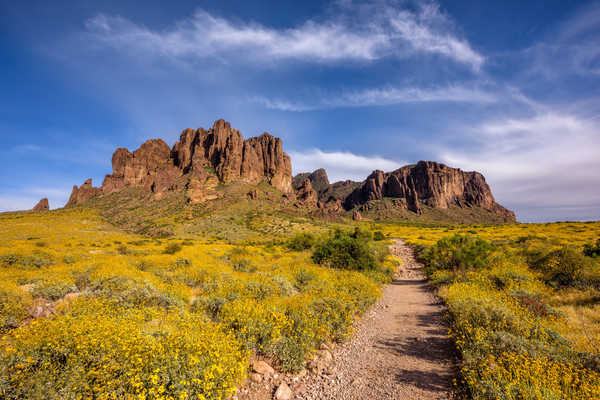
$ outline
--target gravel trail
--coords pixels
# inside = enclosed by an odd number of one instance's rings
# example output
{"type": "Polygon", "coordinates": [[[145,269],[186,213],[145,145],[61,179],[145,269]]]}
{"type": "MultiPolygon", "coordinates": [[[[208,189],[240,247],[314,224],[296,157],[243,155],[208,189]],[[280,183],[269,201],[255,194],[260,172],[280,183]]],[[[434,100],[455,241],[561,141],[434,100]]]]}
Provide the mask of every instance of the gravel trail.
{"type": "Polygon", "coordinates": [[[351,339],[333,349],[333,361],[323,373],[305,375],[299,383],[303,393],[295,393],[295,399],[371,399],[449,399],[452,388],[452,380],[457,372],[452,343],[447,334],[447,328],[443,320],[444,307],[434,295],[421,270],[422,266],[414,260],[412,250],[400,240],[395,240],[391,253],[402,259],[403,263],[391,284],[385,287],[383,296],[377,303],[359,322],[351,339]]]}

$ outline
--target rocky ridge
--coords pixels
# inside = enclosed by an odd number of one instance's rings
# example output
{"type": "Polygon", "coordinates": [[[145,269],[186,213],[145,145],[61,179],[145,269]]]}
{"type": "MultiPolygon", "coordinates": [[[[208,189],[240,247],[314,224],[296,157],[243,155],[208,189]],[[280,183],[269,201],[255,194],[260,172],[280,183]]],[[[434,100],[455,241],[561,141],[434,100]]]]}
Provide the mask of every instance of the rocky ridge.
{"type": "MultiPolygon", "coordinates": [[[[348,212],[356,218],[369,217],[378,206],[377,201],[389,201],[383,206],[398,210],[405,210],[411,215],[418,215],[429,209],[448,209],[452,208],[485,210],[490,219],[499,222],[515,221],[514,213],[496,203],[483,175],[477,172],[467,172],[435,162],[423,161],[389,172],[373,171],[364,182],[342,181],[330,184],[326,171],[322,168],[310,173],[302,173],[293,177],[290,157],[284,152],[281,139],[267,133],[244,140],[240,132],[223,119],[215,121],[211,129],[185,129],[171,149],[162,139],[150,139],[133,152],[123,148],[117,149],[112,158],[112,174],[106,175],[101,187],[94,187],[90,178],[80,187],[74,186],[67,206],[79,204],[96,197],[110,194],[129,187],[140,188],[154,199],[160,199],[169,191],[182,192],[189,203],[199,203],[219,198],[217,186],[238,182],[253,186],[265,181],[281,193],[283,202],[308,211],[309,215],[338,220],[343,213],[348,212]]],[[[260,197],[256,188],[246,192],[246,198],[255,201],[260,197]]]]}
{"type": "Polygon", "coordinates": [[[420,161],[415,165],[409,165],[388,173],[378,170],[374,171],[361,185],[352,191],[344,201],[344,208],[351,209],[363,206],[370,201],[391,198],[397,199],[395,206],[420,214],[425,206],[433,208],[447,209],[454,205],[461,208],[480,207],[502,216],[506,222],[515,221],[515,214],[495,202],[493,195],[482,174],[473,171],[467,172],[435,162],[420,161]]]}
{"type": "Polygon", "coordinates": [[[67,206],[81,203],[97,196],[110,194],[127,187],[139,187],[158,198],[168,191],[185,191],[187,199],[193,203],[209,200],[217,197],[214,189],[219,183],[227,184],[237,180],[252,184],[257,184],[264,180],[284,193],[292,193],[291,162],[289,156],[282,151],[282,140],[267,133],[244,140],[240,132],[231,128],[230,123],[217,119],[211,129],[184,130],[180,136],[180,140],[171,148],[161,139],[151,139],[142,144],[139,149],[132,152],[124,148],[117,149],[112,158],[112,173],[106,176],[100,188],[93,187],[89,178],[80,188],[75,185],[67,206]]]}

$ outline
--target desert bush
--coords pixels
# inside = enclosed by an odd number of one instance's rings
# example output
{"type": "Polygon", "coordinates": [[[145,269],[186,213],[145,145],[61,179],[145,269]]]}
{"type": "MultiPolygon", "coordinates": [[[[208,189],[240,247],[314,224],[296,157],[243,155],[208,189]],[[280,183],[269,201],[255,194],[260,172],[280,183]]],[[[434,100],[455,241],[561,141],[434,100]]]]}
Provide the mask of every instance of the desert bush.
{"type": "Polygon", "coordinates": [[[130,307],[135,306],[158,306],[166,308],[176,307],[182,305],[182,301],[167,293],[161,291],[149,283],[136,281],[127,277],[115,276],[110,276],[97,279],[91,282],[89,289],[93,295],[112,300],[122,306],[130,307]]]}
{"type": "Polygon", "coordinates": [[[216,325],[197,316],[182,313],[164,314],[150,310],[116,310],[104,303],[92,301],[80,304],[76,311],[50,319],[40,319],[18,329],[18,334],[0,340],[0,392],[4,399],[37,399],[92,398],[103,399],[174,398],[223,399],[232,394],[245,373],[248,355],[231,335],[225,333],[216,325]]]}
{"type": "Polygon", "coordinates": [[[295,284],[298,289],[303,290],[314,278],[315,280],[315,274],[310,271],[305,269],[300,269],[295,275],[296,284],[295,284]]]}
{"type": "Polygon", "coordinates": [[[583,254],[586,256],[594,258],[600,257],[600,239],[599,239],[594,243],[596,244],[586,244],[584,245],[583,254]]]}
{"type": "Polygon", "coordinates": [[[182,248],[181,244],[174,242],[170,242],[172,243],[167,244],[163,251],[164,254],[174,254],[180,251],[182,248]]]}
{"type": "Polygon", "coordinates": [[[381,241],[386,239],[385,235],[380,231],[375,231],[373,234],[373,240],[376,241],[381,241]]]}
{"type": "Polygon", "coordinates": [[[459,234],[439,240],[435,245],[428,248],[423,252],[423,257],[429,268],[438,269],[443,269],[455,271],[462,271],[472,269],[481,269],[487,267],[494,249],[492,245],[478,237],[459,234]]]}
{"type": "Polygon", "coordinates": [[[353,235],[342,231],[336,231],[332,237],[318,244],[313,253],[312,258],[315,263],[335,268],[355,270],[369,270],[378,269],[380,266],[372,250],[359,229],[357,229],[353,235]]]}
{"type": "Polygon", "coordinates": [[[78,290],[77,286],[73,283],[67,282],[42,280],[43,281],[36,282],[36,286],[32,289],[31,293],[33,297],[41,297],[50,300],[55,301],[63,297],[69,293],[75,292],[78,290]]]}
{"type": "Polygon", "coordinates": [[[31,255],[7,254],[0,256],[0,262],[3,266],[8,267],[22,267],[26,269],[37,269],[55,264],[51,256],[40,252],[36,252],[31,255]]]}
{"type": "Polygon", "coordinates": [[[551,284],[559,286],[572,286],[581,279],[584,269],[590,265],[590,261],[581,253],[570,247],[564,246],[551,252],[532,263],[531,267],[544,273],[546,281],[551,284]]]}
{"type": "Polygon", "coordinates": [[[311,249],[316,243],[316,237],[311,233],[298,233],[286,242],[287,247],[293,250],[299,251],[311,249]]]}
{"type": "MultiPolygon", "coordinates": [[[[29,310],[32,304],[32,300],[31,295],[19,287],[8,282],[0,282],[0,334],[4,333],[11,329],[16,328],[29,314],[29,310]]],[[[0,372],[2,370],[0,366],[0,372]]]]}

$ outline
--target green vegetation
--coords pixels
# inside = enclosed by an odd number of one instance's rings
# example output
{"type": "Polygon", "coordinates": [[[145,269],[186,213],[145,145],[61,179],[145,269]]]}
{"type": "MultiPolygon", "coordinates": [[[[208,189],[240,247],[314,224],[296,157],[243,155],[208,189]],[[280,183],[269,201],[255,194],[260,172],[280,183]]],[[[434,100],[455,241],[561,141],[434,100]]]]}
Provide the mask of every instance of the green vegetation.
{"type": "Polygon", "coordinates": [[[596,245],[590,244],[585,244],[584,247],[583,254],[586,256],[594,258],[600,257],[600,239],[598,239],[595,244],[596,245]]]}
{"type": "MultiPolygon", "coordinates": [[[[428,264],[426,270],[449,309],[451,333],[462,356],[461,383],[467,397],[477,399],[588,399],[600,397],[600,356],[597,349],[600,344],[600,322],[594,314],[600,298],[600,265],[591,263],[578,248],[564,245],[561,241],[532,236],[521,236],[512,241],[495,240],[496,246],[477,236],[455,235],[439,239],[435,244],[421,248],[422,259],[428,264]]],[[[422,228],[420,237],[427,239],[427,230],[422,228]]]]}

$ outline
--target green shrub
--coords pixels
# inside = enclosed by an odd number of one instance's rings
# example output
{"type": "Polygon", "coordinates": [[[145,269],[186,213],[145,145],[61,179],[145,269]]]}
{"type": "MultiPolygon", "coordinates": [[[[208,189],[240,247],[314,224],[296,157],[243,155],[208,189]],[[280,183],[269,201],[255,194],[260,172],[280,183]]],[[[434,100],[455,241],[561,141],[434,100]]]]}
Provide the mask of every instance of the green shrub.
{"type": "Polygon", "coordinates": [[[595,244],[596,245],[590,244],[588,244],[584,245],[583,255],[594,258],[600,257],[600,239],[598,239],[595,244]]]}
{"type": "Polygon", "coordinates": [[[476,236],[462,235],[457,235],[441,239],[434,245],[425,250],[423,254],[424,259],[429,268],[438,269],[443,269],[455,271],[471,269],[479,269],[487,267],[494,249],[492,245],[486,241],[476,236]]]}
{"type": "Polygon", "coordinates": [[[373,240],[376,241],[380,241],[385,240],[385,235],[380,231],[375,231],[373,234],[373,240]]]}
{"type": "Polygon", "coordinates": [[[545,273],[545,277],[547,282],[555,286],[571,286],[580,281],[585,268],[590,265],[590,261],[581,253],[570,247],[564,246],[556,250],[552,251],[543,257],[532,263],[531,267],[545,273]]]}
{"type": "Polygon", "coordinates": [[[354,234],[350,234],[340,231],[336,231],[334,236],[317,245],[313,253],[312,258],[315,263],[336,268],[355,270],[369,270],[378,269],[380,265],[374,253],[370,247],[358,227],[354,234]]]}
{"type": "Polygon", "coordinates": [[[286,246],[292,250],[300,251],[310,249],[316,244],[316,238],[313,234],[309,233],[298,233],[287,242],[286,246]]]}
{"type": "Polygon", "coordinates": [[[168,244],[167,245],[163,251],[164,254],[174,254],[180,251],[182,248],[181,244],[173,242],[168,244]]]}
{"type": "Polygon", "coordinates": [[[71,283],[55,282],[38,282],[34,288],[31,293],[33,297],[41,297],[50,300],[55,301],[62,298],[67,294],[77,291],[77,286],[71,283]]]}

